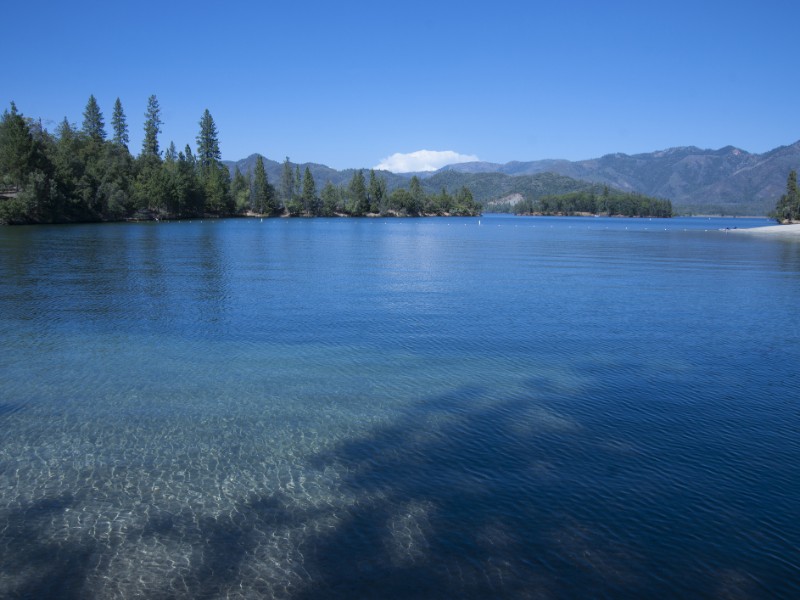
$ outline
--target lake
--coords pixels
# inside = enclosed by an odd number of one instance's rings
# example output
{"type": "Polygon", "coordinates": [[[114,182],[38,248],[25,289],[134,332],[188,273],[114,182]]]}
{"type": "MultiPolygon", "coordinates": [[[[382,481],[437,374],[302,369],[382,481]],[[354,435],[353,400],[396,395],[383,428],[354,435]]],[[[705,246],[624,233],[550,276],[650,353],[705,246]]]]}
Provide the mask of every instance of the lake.
{"type": "Polygon", "coordinates": [[[770,224],[758,219],[630,219],[485,216],[479,218],[234,220],[1,228],[0,243],[0,596],[32,598],[659,598],[800,598],[800,241],[727,234],[724,228],[770,224]]]}

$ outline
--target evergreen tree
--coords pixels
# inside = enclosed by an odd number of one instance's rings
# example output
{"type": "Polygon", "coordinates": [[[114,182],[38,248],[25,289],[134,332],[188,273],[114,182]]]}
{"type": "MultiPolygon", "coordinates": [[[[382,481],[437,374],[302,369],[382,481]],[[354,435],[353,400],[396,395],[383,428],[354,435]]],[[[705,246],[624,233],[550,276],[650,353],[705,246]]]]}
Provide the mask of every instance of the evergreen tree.
{"type": "Polygon", "coordinates": [[[113,142],[127,149],[129,141],[128,128],[125,115],[119,98],[117,98],[115,102],[112,116],[113,138],[113,142]]]}
{"type": "Polygon", "coordinates": [[[100,187],[105,175],[104,148],[101,141],[96,134],[88,134],[85,126],[82,130],[82,139],[79,148],[79,159],[82,165],[82,173],[76,184],[75,192],[81,206],[86,213],[83,218],[94,220],[101,219],[106,210],[106,202],[100,191],[100,187]]]}
{"type": "Polygon", "coordinates": [[[250,185],[247,178],[241,172],[237,165],[231,184],[231,195],[235,209],[239,213],[245,213],[250,206],[250,185]]]}
{"type": "Polygon", "coordinates": [[[103,153],[99,175],[98,195],[101,200],[102,210],[101,218],[105,220],[123,218],[132,208],[132,193],[133,159],[125,146],[112,143],[103,144],[103,153]]]}
{"type": "Polygon", "coordinates": [[[387,200],[387,208],[398,213],[416,214],[415,202],[410,192],[403,188],[397,188],[389,196],[387,200]]]}
{"type": "Polygon", "coordinates": [[[280,192],[280,202],[285,207],[291,202],[294,188],[294,178],[289,157],[287,156],[284,161],[282,170],[279,190],[280,192]]]}
{"type": "Polygon", "coordinates": [[[178,154],[177,170],[178,172],[178,182],[183,194],[182,214],[188,216],[193,216],[202,214],[203,210],[203,195],[199,188],[196,171],[196,162],[188,143],[184,151],[178,154]]]}
{"type": "Polygon", "coordinates": [[[84,118],[82,128],[82,132],[91,139],[98,141],[104,140],[106,136],[104,125],[103,117],[98,104],[94,96],[90,96],[83,114],[84,118]]]}
{"type": "Polygon", "coordinates": [[[275,204],[274,191],[269,183],[262,156],[258,155],[256,160],[256,164],[254,174],[252,201],[253,209],[260,214],[271,214],[275,212],[276,208],[275,204]]]}
{"type": "Polygon", "coordinates": [[[67,197],[72,196],[72,191],[83,170],[84,166],[79,155],[79,142],[75,128],[65,117],[56,130],[56,141],[53,161],[55,166],[56,175],[64,192],[67,197]]]}
{"type": "Polygon", "coordinates": [[[299,165],[295,165],[295,169],[294,173],[293,184],[292,199],[300,199],[302,191],[302,179],[300,170],[299,165]]]}
{"type": "Polygon", "coordinates": [[[137,160],[137,173],[133,187],[133,193],[135,208],[141,211],[157,211],[168,210],[170,205],[169,197],[168,182],[165,177],[165,171],[162,167],[162,162],[159,156],[148,154],[140,156],[137,160]]]}
{"type": "Polygon", "coordinates": [[[376,176],[374,169],[370,169],[369,182],[367,191],[370,207],[370,212],[375,213],[382,212],[386,195],[387,186],[385,178],[376,176]]]}
{"type": "Polygon", "coordinates": [[[221,154],[219,146],[217,129],[213,119],[208,109],[206,109],[203,114],[199,123],[200,127],[200,131],[197,137],[197,158],[201,171],[207,171],[218,166],[221,160],[221,154]]]}
{"type": "Polygon", "coordinates": [[[316,191],[316,185],[310,170],[306,165],[303,177],[301,200],[302,200],[303,208],[306,214],[313,215],[318,214],[318,205],[316,191]]]}
{"type": "Polygon", "coordinates": [[[230,174],[227,168],[222,164],[217,129],[210,112],[206,109],[200,119],[200,130],[196,139],[197,143],[197,154],[196,158],[201,185],[205,195],[205,209],[216,214],[231,212],[234,207],[232,198],[230,194],[230,174]]]}
{"type": "Polygon", "coordinates": [[[352,178],[348,187],[348,210],[354,216],[361,216],[365,214],[369,211],[369,204],[363,172],[362,170],[356,170],[352,178]]]}
{"type": "Polygon", "coordinates": [[[190,176],[185,167],[185,156],[176,150],[175,144],[171,142],[165,154],[163,163],[161,165],[161,184],[165,192],[164,197],[164,208],[170,216],[180,217],[193,214],[192,198],[193,190],[193,177],[190,176]]]}
{"type": "Polygon", "coordinates": [[[166,161],[173,162],[177,161],[178,156],[175,144],[171,141],[169,146],[166,152],[164,157],[166,161]]]}
{"type": "Polygon", "coordinates": [[[440,193],[436,195],[427,196],[423,212],[435,214],[441,216],[452,212],[453,206],[453,198],[450,196],[445,187],[442,187],[440,193]]]}
{"type": "Polygon", "coordinates": [[[341,192],[338,187],[334,186],[332,182],[328,181],[323,189],[321,193],[321,215],[331,217],[341,210],[341,192]]]}
{"type": "Polygon", "coordinates": [[[795,221],[800,219],[800,194],[798,193],[797,178],[797,174],[795,170],[791,170],[787,180],[787,202],[790,208],[790,220],[795,221]]]}
{"type": "Polygon", "coordinates": [[[774,215],[779,222],[791,222],[800,220],[800,192],[798,192],[797,178],[797,174],[795,170],[791,170],[787,179],[786,193],[782,195],[777,203],[774,215]]]}
{"type": "Polygon", "coordinates": [[[234,207],[230,193],[230,175],[227,169],[222,164],[217,167],[212,167],[203,176],[201,170],[201,184],[205,197],[205,207],[206,211],[218,214],[224,214],[232,212],[234,207]]]}
{"type": "Polygon", "coordinates": [[[413,204],[410,208],[409,212],[412,214],[419,214],[423,209],[426,200],[426,196],[422,188],[421,182],[415,174],[411,179],[409,185],[409,191],[413,200],[413,204]]]}
{"type": "Polygon", "coordinates": [[[187,144],[184,149],[184,153],[186,161],[193,171],[196,170],[196,159],[192,152],[191,147],[187,144]]]}
{"type": "Polygon", "coordinates": [[[160,157],[160,153],[158,141],[158,135],[161,131],[162,122],[160,118],[160,109],[158,101],[155,95],[151,95],[148,100],[147,109],[145,115],[144,132],[145,130],[141,156],[147,156],[160,157]]]}
{"type": "Polygon", "coordinates": [[[27,121],[17,110],[15,103],[11,102],[9,111],[5,110],[0,121],[0,179],[0,185],[11,186],[21,188],[28,175],[35,167],[36,146],[27,121]]]}
{"type": "Polygon", "coordinates": [[[0,223],[53,222],[60,220],[63,206],[63,198],[53,177],[54,171],[46,152],[46,145],[50,142],[49,137],[39,125],[32,123],[17,111],[16,105],[11,101],[10,112],[6,110],[0,119],[0,188],[9,187],[19,193],[15,199],[4,200],[0,205],[0,223]]]}
{"type": "Polygon", "coordinates": [[[476,216],[481,214],[481,205],[475,201],[471,192],[466,186],[462,186],[455,194],[453,210],[453,214],[472,216],[476,216]]]}

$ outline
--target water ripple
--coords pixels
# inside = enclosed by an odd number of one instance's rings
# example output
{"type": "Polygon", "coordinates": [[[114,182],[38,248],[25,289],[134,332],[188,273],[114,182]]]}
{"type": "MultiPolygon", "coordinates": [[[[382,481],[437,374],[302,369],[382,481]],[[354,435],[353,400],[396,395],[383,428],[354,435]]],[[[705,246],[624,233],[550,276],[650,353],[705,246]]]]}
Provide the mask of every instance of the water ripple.
{"type": "Polygon", "coordinates": [[[471,221],[284,220],[16,229],[0,231],[0,375],[3,381],[0,433],[0,595],[12,597],[275,597],[581,597],[588,589],[603,597],[796,597],[798,590],[798,415],[794,379],[800,335],[792,311],[799,289],[800,255],[784,246],[677,230],[650,232],[646,223],[612,221],[595,230],[555,220],[542,227],[517,227],[498,217],[499,227],[479,227],[471,221]]]}

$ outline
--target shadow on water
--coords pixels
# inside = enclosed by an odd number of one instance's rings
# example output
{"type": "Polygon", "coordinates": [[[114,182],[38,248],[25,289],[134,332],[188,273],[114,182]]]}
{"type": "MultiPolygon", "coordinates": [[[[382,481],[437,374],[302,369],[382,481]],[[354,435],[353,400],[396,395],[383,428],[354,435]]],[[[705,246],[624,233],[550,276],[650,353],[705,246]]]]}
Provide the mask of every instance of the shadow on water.
{"type": "Polygon", "coordinates": [[[13,578],[16,583],[11,591],[3,584],[3,589],[10,592],[8,597],[29,599],[42,598],[62,598],[66,600],[83,598],[82,589],[90,570],[94,552],[91,545],[64,542],[48,538],[42,531],[51,518],[76,505],[76,500],[68,495],[55,498],[43,499],[8,513],[0,538],[3,542],[0,552],[1,579],[13,578]]]}
{"type": "MultiPolygon", "coordinates": [[[[590,596],[625,598],[693,596],[698,597],[793,597],[797,585],[785,580],[792,570],[756,553],[749,553],[740,535],[765,535],[745,518],[704,516],[708,501],[684,483],[667,481],[657,460],[554,412],[536,400],[539,383],[530,381],[528,396],[496,400],[488,389],[460,389],[447,396],[427,399],[410,408],[402,418],[365,439],[344,442],[332,451],[316,457],[316,468],[331,466],[347,474],[342,485],[363,499],[329,535],[314,539],[304,551],[312,582],[297,598],[553,598],[590,596]]],[[[706,473],[711,489],[715,486],[714,475],[706,473]]]]}
{"type": "Polygon", "coordinates": [[[590,590],[612,593],[627,589],[634,595],[638,588],[632,556],[579,524],[565,505],[576,500],[565,496],[566,489],[557,461],[566,460],[580,428],[544,410],[530,415],[530,399],[494,400],[484,389],[460,389],[448,396],[429,399],[411,408],[403,419],[365,439],[351,441],[316,459],[318,468],[331,465],[348,474],[343,485],[369,500],[360,505],[327,537],[316,540],[309,552],[313,584],[299,597],[384,598],[502,597],[529,598],[561,597],[590,590]]]}
{"type": "MultiPolygon", "coordinates": [[[[108,546],[86,536],[81,544],[52,539],[45,531],[49,522],[67,510],[80,510],[81,504],[70,496],[38,501],[18,510],[9,512],[0,537],[0,588],[2,597],[25,599],[81,599],[99,597],[191,598],[196,599],[228,597],[243,578],[241,568],[244,561],[254,549],[252,532],[256,529],[270,530],[290,522],[290,513],[283,509],[280,499],[271,497],[248,501],[234,515],[198,518],[188,510],[183,514],[151,517],[141,529],[127,532],[128,538],[141,547],[152,547],[151,541],[163,546],[169,546],[171,542],[191,543],[193,552],[187,568],[177,573],[149,573],[141,564],[139,570],[125,575],[126,581],[103,582],[103,592],[97,593],[98,578],[102,579],[110,561],[119,550],[120,542],[108,546]]],[[[264,597],[270,597],[272,588],[266,585],[260,591],[264,597]]],[[[181,565],[182,557],[176,554],[168,562],[181,565]]],[[[247,588],[259,593],[258,585],[248,582],[247,588]]]]}
{"type": "Polygon", "coordinates": [[[12,403],[0,402],[0,417],[7,416],[17,412],[23,409],[23,405],[18,403],[12,403]]]}
{"type": "MultiPolygon", "coordinates": [[[[760,582],[751,572],[759,569],[720,550],[715,556],[701,556],[703,535],[716,535],[710,546],[728,543],[728,532],[690,531],[699,518],[689,514],[693,501],[667,497],[669,486],[649,488],[635,452],[615,445],[533,400],[538,383],[530,382],[531,395],[497,400],[487,389],[467,388],[412,404],[393,424],[375,429],[368,437],[346,440],[312,458],[309,469],[333,469],[341,475],[338,493],[356,500],[338,513],[335,526],[307,535],[301,545],[302,565],[284,565],[284,572],[260,574],[246,570],[247,561],[258,550],[255,533],[302,527],[323,515],[328,509],[300,510],[277,492],[243,499],[235,511],[212,518],[193,513],[153,514],[140,530],[125,533],[131,540],[189,544],[193,550],[179,584],[158,585],[148,597],[219,598],[236,595],[242,583],[254,594],[299,598],[460,598],[667,597],[761,597],[769,590],[777,597],[790,597],[797,586],[773,587],[788,567],[763,572],[760,582]],[[287,569],[294,569],[292,581],[277,595],[275,582],[287,569]]],[[[87,582],[107,565],[109,548],[91,543],[68,545],[46,538],[40,525],[57,513],[79,507],[72,497],[39,502],[9,514],[3,535],[1,578],[17,582],[3,587],[17,598],[86,598],[87,582]]]]}

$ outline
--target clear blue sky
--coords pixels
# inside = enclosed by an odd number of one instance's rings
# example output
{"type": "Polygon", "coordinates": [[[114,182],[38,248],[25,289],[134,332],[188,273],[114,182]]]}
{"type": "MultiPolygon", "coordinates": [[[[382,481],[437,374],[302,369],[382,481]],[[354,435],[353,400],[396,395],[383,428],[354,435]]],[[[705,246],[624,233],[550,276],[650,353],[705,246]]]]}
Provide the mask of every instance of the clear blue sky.
{"type": "Polygon", "coordinates": [[[718,148],[729,144],[757,153],[800,140],[800,3],[795,0],[646,2],[449,2],[193,2],[38,2],[12,2],[3,8],[3,57],[0,72],[0,101],[5,109],[12,99],[26,116],[41,118],[51,131],[65,116],[79,125],[88,96],[96,95],[108,128],[114,100],[120,97],[128,119],[132,152],[139,153],[147,97],[156,93],[163,111],[161,146],[194,144],[200,115],[208,107],[218,127],[223,158],[234,160],[258,151],[271,159],[318,162],[337,168],[374,166],[390,155],[421,150],[450,151],[494,162],[551,158],[585,159],[613,152],[638,153],[685,145],[718,148]]]}

